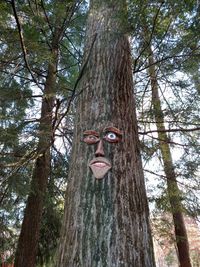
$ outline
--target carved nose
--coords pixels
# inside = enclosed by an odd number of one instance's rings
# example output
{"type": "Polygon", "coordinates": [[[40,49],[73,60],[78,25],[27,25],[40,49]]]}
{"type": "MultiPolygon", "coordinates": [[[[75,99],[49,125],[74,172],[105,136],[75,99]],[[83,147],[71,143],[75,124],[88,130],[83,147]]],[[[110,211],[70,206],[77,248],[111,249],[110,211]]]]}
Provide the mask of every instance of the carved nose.
{"type": "Polygon", "coordinates": [[[103,142],[104,141],[100,140],[97,145],[97,148],[95,154],[96,157],[105,156],[103,148],[103,142]]]}

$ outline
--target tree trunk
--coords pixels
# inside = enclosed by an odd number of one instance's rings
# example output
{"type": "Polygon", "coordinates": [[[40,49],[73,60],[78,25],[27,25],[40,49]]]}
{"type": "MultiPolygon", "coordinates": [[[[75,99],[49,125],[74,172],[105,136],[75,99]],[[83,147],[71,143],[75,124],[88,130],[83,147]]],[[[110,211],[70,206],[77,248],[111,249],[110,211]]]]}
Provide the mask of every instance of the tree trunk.
{"type": "Polygon", "coordinates": [[[151,267],[155,266],[149,222],[149,214],[139,147],[135,109],[135,105],[133,97],[133,85],[129,42],[126,33],[126,24],[124,20],[126,16],[125,0],[92,0],[90,4],[90,9],[87,26],[84,61],[82,71],[83,75],[78,86],[82,92],[78,103],[69,179],[66,195],[65,211],[57,263],[57,267],[95,267],[99,266],[104,267],[151,267]],[[111,162],[112,168],[105,171],[103,175],[93,174],[88,165],[92,159],[101,161],[105,156],[111,162]]]}
{"type": "Polygon", "coordinates": [[[33,173],[31,185],[31,190],[27,200],[26,209],[25,207],[24,217],[20,234],[16,253],[14,267],[34,267],[36,263],[36,259],[39,236],[41,217],[42,217],[43,203],[47,187],[48,180],[50,172],[50,151],[53,140],[52,117],[53,110],[54,106],[54,101],[56,81],[56,77],[58,54],[58,46],[61,33],[57,27],[57,32],[54,33],[54,37],[52,43],[52,49],[51,51],[52,59],[48,66],[48,71],[44,91],[43,99],[41,109],[41,114],[39,130],[39,140],[37,150],[37,157],[34,168],[33,173]]]}
{"type": "Polygon", "coordinates": [[[167,182],[167,188],[169,200],[173,217],[176,241],[177,245],[179,262],[181,267],[191,267],[189,252],[189,247],[187,235],[182,211],[183,211],[181,200],[181,193],[178,187],[177,181],[172,159],[170,148],[168,143],[169,139],[165,131],[164,120],[164,115],[162,111],[160,97],[159,99],[159,94],[157,78],[154,59],[152,50],[149,45],[149,71],[151,83],[152,93],[152,104],[153,102],[154,113],[158,134],[159,143],[163,161],[164,167],[164,171],[166,176],[167,182]]]}
{"type": "MultiPolygon", "coordinates": [[[[56,77],[56,63],[49,63],[48,73],[45,87],[44,92],[44,96],[42,104],[42,109],[41,116],[39,133],[38,154],[35,165],[32,178],[31,190],[30,194],[28,198],[23,221],[17,249],[15,259],[14,267],[31,267],[35,266],[36,255],[39,236],[40,224],[42,213],[44,196],[46,191],[48,179],[50,171],[50,149],[52,141],[52,114],[54,103],[54,99],[51,94],[54,94],[54,89],[56,77]]],[[[57,50],[53,53],[57,54],[57,50]]]]}
{"type": "Polygon", "coordinates": [[[42,217],[43,205],[45,194],[47,190],[48,180],[50,173],[51,157],[50,153],[53,142],[54,134],[53,123],[53,109],[55,105],[56,86],[57,74],[57,67],[59,56],[59,48],[64,32],[68,26],[80,2],[78,1],[65,1],[61,0],[59,1],[53,1],[52,5],[54,8],[54,14],[51,15],[56,17],[54,19],[54,24],[50,25],[50,32],[51,40],[46,44],[50,45],[50,57],[48,65],[47,74],[44,90],[43,99],[41,109],[41,115],[39,129],[37,153],[38,156],[36,160],[32,178],[31,190],[27,200],[21,231],[18,242],[16,253],[14,267],[34,267],[36,264],[36,260],[39,236],[41,219],[42,217]]]}

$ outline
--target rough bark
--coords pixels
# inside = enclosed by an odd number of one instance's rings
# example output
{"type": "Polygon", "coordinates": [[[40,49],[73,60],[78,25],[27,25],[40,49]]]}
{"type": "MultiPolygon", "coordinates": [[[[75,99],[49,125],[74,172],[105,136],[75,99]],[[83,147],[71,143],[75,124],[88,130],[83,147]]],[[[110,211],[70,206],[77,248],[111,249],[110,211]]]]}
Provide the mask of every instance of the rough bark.
{"type": "Polygon", "coordinates": [[[135,267],[154,267],[153,247],[150,233],[149,214],[140,154],[135,109],[129,41],[125,33],[124,19],[126,15],[125,1],[121,0],[106,1],[92,0],[90,4],[90,12],[88,18],[85,48],[85,59],[83,63],[83,75],[79,84],[79,88],[82,92],[78,103],[69,179],[67,188],[64,218],[58,255],[57,267],[98,267],[135,267]],[[96,149],[95,145],[87,145],[81,141],[84,130],[95,130],[101,133],[104,128],[111,125],[120,129],[123,134],[122,142],[114,144],[103,143],[104,152],[112,163],[112,168],[103,179],[95,179],[88,167],[89,161],[93,158],[96,149]]]}
{"type": "Polygon", "coordinates": [[[171,212],[173,216],[173,221],[174,225],[177,248],[180,267],[191,267],[189,252],[189,246],[186,229],[183,216],[183,207],[181,201],[181,193],[178,187],[177,181],[171,153],[170,147],[168,142],[169,140],[165,130],[164,120],[164,116],[161,105],[159,94],[158,84],[153,53],[150,46],[148,49],[149,55],[149,71],[151,83],[152,93],[152,102],[154,110],[154,115],[158,132],[158,138],[164,166],[164,171],[166,176],[167,184],[167,188],[169,200],[171,208],[171,212]]]}

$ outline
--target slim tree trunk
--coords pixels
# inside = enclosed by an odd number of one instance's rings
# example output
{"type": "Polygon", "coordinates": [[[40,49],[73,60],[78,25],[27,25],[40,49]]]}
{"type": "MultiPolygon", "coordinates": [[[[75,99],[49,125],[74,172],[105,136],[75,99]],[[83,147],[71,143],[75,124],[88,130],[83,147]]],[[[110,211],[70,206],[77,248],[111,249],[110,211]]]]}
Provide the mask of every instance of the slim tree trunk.
{"type": "Polygon", "coordinates": [[[62,29],[57,26],[53,34],[53,38],[51,46],[51,60],[48,65],[47,77],[45,82],[43,99],[41,109],[41,115],[39,129],[39,138],[37,150],[37,157],[34,168],[32,178],[30,194],[29,194],[24,214],[24,217],[16,251],[14,267],[34,267],[36,263],[36,259],[39,236],[41,219],[42,216],[43,204],[44,199],[47,188],[48,179],[50,174],[50,164],[51,160],[50,151],[53,140],[52,118],[54,105],[57,67],[58,55],[58,50],[62,29]]]}
{"type": "Polygon", "coordinates": [[[189,252],[189,247],[187,235],[183,215],[183,207],[181,201],[181,193],[178,187],[177,181],[171,154],[170,148],[168,143],[169,139],[165,131],[164,120],[164,115],[161,107],[161,103],[159,95],[158,84],[153,53],[149,45],[149,71],[151,83],[152,93],[152,102],[154,110],[154,114],[157,128],[158,132],[158,136],[164,167],[164,171],[166,176],[167,182],[167,188],[169,200],[173,217],[174,227],[178,253],[179,262],[181,267],[191,267],[189,252]]]}
{"type": "Polygon", "coordinates": [[[55,61],[50,63],[49,62],[48,73],[46,83],[44,91],[44,98],[43,98],[41,115],[39,131],[39,139],[37,152],[38,156],[35,165],[32,178],[31,190],[30,194],[28,198],[23,221],[16,254],[14,267],[31,267],[35,266],[36,255],[39,236],[40,225],[42,213],[43,205],[43,201],[47,186],[48,179],[50,171],[50,149],[52,141],[52,114],[54,103],[54,99],[53,97],[56,78],[56,70],[57,50],[54,50],[54,55],[55,61]]]}
{"type": "Polygon", "coordinates": [[[135,109],[129,41],[125,33],[126,27],[126,4],[124,0],[91,0],[87,26],[85,49],[85,56],[83,64],[83,75],[78,87],[83,91],[78,102],[70,172],[66,195],[65,211],[57,262],[57,267],[98,267],[151,267],[155,267],[149,221],[149,214],[139,147],[135,109]]]}
{"type": "Polygon", "coordinates": [[[54,134],[52,129],[53,125],[52,116],[53,118],[53,110],[55,102],[56,89],[57,71],[57,65],[59,57],[59,47],[65,31],[76,9],[80,2],[71,0],[67,1],[60,0],[58,1],[53,1],[52,4],[55,13],[50,15],[55,16],[52,20],[53,24],[48,23],[48,27],[50,27],[51,40],[49,41],[50,45],[50,53],[51,57],[48,64],[46,82],[45,82],[43,98],[41,109],[41,115],[39,128],[37,154],[38,156],[36,160],[32,178],[31,190],[27,200],[27,204],[25,209],[23,222],[16,252],[14,267],[35,267],[37,252],[41,220],[42,216],[44,198],[47,190],[48,180],[50,173],[51,156],[50,153],[54,134]]]}

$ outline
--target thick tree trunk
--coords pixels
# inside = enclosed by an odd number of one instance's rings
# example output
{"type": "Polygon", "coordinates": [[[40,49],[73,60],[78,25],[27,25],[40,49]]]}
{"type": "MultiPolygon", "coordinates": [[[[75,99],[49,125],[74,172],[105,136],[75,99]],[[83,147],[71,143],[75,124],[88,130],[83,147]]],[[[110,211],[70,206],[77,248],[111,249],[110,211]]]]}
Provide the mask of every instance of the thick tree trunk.
{"type": "Polygon", "coordinates": [[[158,132],[158,136],[164,167],[164,171],[166,176],[167,182],[167,188],[169,200],[171,208],[171,212],[173,216],[174,227],[177,247],[180,267],[191,267],[189,252],[189,247],[187,235],[182,211],[183,209],[181,201],[181,193],[178,187],[177,181],[171,154],[170,148],[168,143],[169,139],[165,131],[164,120],[164,115],[161,107],[161,103],[159,95],[158,85],[155,64],[153,57],[153,52],[149,46],[149,71],[151,83],[152,93],[152,101],[154,110],[154,114],[157,128],[158,132]]]}
{"type": "Polygon", "coordinates": [[[65,211],[57,263],[57,267],[98,267],[154,267],[153,249],[148,218],[149,214],[140,154],[135,111],[135,105],[133,97],[133,85],[129,42],[125,32],[124,18],[126,18],[125,0],[115,0],[111,1],[103,0],[92,0],[90,4],[90,11],[88,19],[85,49],[85,59],[83,65],[83,75],[79,85],[80,89],[83,90],[78,103],[70,172],[66,195],[65,211]],[[93,157],[98,159],[99,155],[107,157],[113,166],[101,179],[96,179],[87,165],[93,157]],[[103,129],[117,127],[123,134],[121,142],[117,143],[111,143],[101,140],[103,129]],[[83,133],[89,130],[99,134],[97,145],[88,145],[82,141],[83,133]]]}

